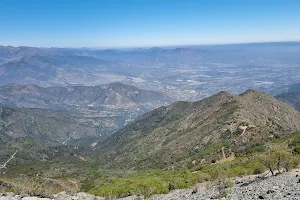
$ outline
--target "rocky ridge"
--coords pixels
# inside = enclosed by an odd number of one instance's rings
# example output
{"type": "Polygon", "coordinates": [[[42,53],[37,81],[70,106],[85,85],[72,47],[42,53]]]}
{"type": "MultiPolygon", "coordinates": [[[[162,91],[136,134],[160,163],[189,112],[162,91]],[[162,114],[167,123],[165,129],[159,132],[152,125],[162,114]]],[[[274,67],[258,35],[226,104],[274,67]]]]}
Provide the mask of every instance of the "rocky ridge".
{"type": "MultiPolygon", "coordinates": [[[[271,138],[279,138],[287,136],[300,129],[300,113],[284,103],[267,94],[257,90],[249,90],[239,95],[233,95],[226,92],[221,92],[206,99],[195,102],[177,102],[166,107],[161,107],[145,114],[135,121],[114,134],[102,143],[99,150],[106,160],[106,164],[112,163],[115,166],[119,164],[123,167],[133,167],[146,168],[153,167],[166,168],[173,164],[178,164],[179,167],[186,163],[189,156],[193,156],[220,142],[227,142],[234,152],[241,152],[257,141],[267,140],[271,138]]],[[[201,161],[204,157],[194,158],[196,163],[201,161]]]]}

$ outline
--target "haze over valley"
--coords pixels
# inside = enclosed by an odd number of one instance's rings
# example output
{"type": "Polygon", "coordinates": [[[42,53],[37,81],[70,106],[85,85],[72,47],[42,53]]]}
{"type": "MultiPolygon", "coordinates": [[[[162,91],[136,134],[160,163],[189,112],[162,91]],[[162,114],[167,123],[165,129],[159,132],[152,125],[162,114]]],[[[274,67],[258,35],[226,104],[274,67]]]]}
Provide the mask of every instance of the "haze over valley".
{"type": "Polygon", "coordinates": [[[135,86],[144,89],[157,91],[169,96],[176,100],[186,100],[190,101],[202,99],[223,90],[237,94],[249,88],[259,89],[274,95],[288,90],[289,85],[299,83],[299,61],[300,43],[294,42],[284,42],[282,43],[271,43],[227,45],[157,48],[106,50],[80,49],[37,48],[27,47],[1,47],[0,82],[3,85],[10,83],[25,84],[33,84],[44,87],[78,85],[95,86],[117,82],[135,86]]]}

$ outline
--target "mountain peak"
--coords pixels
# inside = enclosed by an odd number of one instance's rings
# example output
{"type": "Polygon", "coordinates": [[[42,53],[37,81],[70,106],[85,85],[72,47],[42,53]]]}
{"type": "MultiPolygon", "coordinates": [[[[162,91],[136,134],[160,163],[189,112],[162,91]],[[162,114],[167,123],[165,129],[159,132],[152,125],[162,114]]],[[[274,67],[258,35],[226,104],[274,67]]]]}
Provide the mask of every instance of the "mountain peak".
{"type": "Polygon", "coordinates": [[[129,86],[127,85],[126,85],[120,82],[115,82],[107,84],[109,86],[129,86]]]}
{"type": "Polygon", "coordinates": [[[226,91],[221,91],[216,94],[214,95],[219,96],[232,96],[232,94],[226,91]]]}
{"type": "Polygon", "coordinates": [[[239,95],[239,96],[252,95],[265,95],[269,96],[267,94],[259,90],[255,89],[249,89],[247,90],[239,95]]]}
{"type": "MultiPolygon", "coordinates": [[[[258,141],[272,137],[282,137],[300,129],[300,114],[289,106],[258,90],[251,89],[239,95],[233,95],[225,91],[222,91],[208,98],[192,103],[182,102],[178,102],[166,107],[152,111],[119,131],[106,140],[100,150],[103,154],[109,152],[110,160],[113,158],[114,165],[119,164],[127,165],[127,167],[138,166],[142,168],[157,166],[162,168],[166,165],[176,162],[185,162],[186,158],[190,156],[196,156],[197,152],[195,149],[205,150],[206,148],[226,139],[233,151],[238,152],[258,141]],[[245,133],[241,133],[240,126],[247,127],[245,133]],[[127,161],[132,160],[131,155],[135,155],[134,164],[127,161]],[[176,161],[171,159],[176,157],[176,161]]],[[[204,158],[199,156],[199,161],[204,158]]]]}

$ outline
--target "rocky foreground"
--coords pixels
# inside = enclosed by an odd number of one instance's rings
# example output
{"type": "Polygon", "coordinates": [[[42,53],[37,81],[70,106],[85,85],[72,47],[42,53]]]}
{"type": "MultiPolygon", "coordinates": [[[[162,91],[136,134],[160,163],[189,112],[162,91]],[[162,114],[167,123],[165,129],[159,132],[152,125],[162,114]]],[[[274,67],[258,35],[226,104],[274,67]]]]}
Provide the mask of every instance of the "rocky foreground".
{"type": "Polygon", "coordinates": [[[300,170],[293,170],[292,172],[280,174],[276,176],[274,176],[263,178],[256,178],[252,176],[242,178],[238,178],[234,180],[234,186],[225,190],[225,193],[221,194],[220,193],[216,186],[210,187],[208,188],[203,185],[198,186],[197,189],[175,190],[165,195],[156,195],[149,198],[152,200],[176,200],[209,199],[235,200],[239,200],[243,199],[247,200],[252,199],[268,199],[277,200],[288,199],[290,200],[295,199],[300,199],[300,170]]]}
{"type": "MultiPolygon", "coordinates": [[[[149,198],[151,200],[173,200],[212,199],[232,200],[249,199],[264,199],[281,200],[285,199],[294,200],[300,199],[300,169],[297,169],[290,172],[264,178],[258,178],[254,176],[250,176],[241,178],[237,178],[233,180],[234,185],[230,188],[227,188],[224,193],[220,193],[219,189],[215,186],[211,186],[211,184],[201,184],[194,188],[190,189],[175,190],[167,194],[154,195],[149,198]]],[[[62,191],[61,193],[54,195],[53,198],[48,198],[30,197],[26,194],[20,195],[15,195],[11,193],[0,194],[0,200],[103,200],[106,198],[98,197],[85,193],[68,194],[62,191]]],[[[144,196],[129,196],[131,197],[122,198],[122,200],[129,200],[144,199],[144,196]]]]}

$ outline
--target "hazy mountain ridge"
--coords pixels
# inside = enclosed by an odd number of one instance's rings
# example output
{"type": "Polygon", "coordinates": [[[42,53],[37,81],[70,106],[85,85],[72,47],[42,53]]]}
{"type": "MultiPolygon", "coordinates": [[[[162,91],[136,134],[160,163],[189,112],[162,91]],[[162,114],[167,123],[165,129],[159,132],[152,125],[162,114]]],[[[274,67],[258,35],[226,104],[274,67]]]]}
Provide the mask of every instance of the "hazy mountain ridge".
{"type": "Polygon", "coordinates": [[[3,86],[0,86],[0,102],[2,104],[6,102],[20,107],[49,108],[53,109],[62,108],[68,106],[85,106],[94,107],[109,106],[117,108],[126,108],[143,106],[147,108],[154,108],[157,106],[167,104],[173,101],[172,99],[158,92],[139,89],[135,87],[126,85],[119,83],[113,83],[108,85],[98,86],[79,86],[53,87],[43,88],[36,85],[25,85],[11,84],[3,86]]]}
{"type": "Polygon", "coordinates": [[[276,98],[282,101],[299,111],[300,111],[300,92],[287,92],[289,93],[280,94],[282,95],[277,95],[276,98]]]}
{"type": "Polygon", "coordinates": [[[300,47],[299,42],[242,44],[232,45],[188,46],[130,49],[106,50],[82,48],[44,48],[0,46],[0,85],[12,83],[23,84],[34,84],[45,87],[56,86],[72,86],[77,85],[94,86],[117,82],[136,86],[143,89],[158,91],[178,100],[195,101],[211,96],[221,90],[225,90],[237,94],[249,88],[255,88],[276,95],[284,92],[287,86],[298,82],[299,73],[298,66],[300,47]]]}
{"type": "Polygon", "coordinates": [[[144,90],[131,86],[126,85],[119,83],[113,83],[108,85],[96,86],[81,86],[51,87],[45,88],[35,85],[24,85],[12,84],[0,86],[0,104],[16,107],[24,108],[38,108],[49,109],[67,112],[64,114],[83,119],[96,126],[101,130],[101,135],[106,135],[122,127],[128,122],[133,120],[139,115],[154,108],[171,103],[173,100],[167,96],[155,91],[144,90]]]}
{"type": "MultiPolygon", "coordinates": [[[[16,83],[23,84],[36,84],[45,86],[62,85],[69,85],[60,74],[64,72],[73,73],[71,71],[88,68],[87,70],[92,70],[95,68],[102,68],[113,67],[116,63],[112,61],[109,63],[104,60],[89,56],[81,56],[73,53],[67,49],[51,48],[22,47],[21,47],[0,46],[0,78],[1,76],[0,84],[16,83]]],[[[117,65],[121,65],[119,62],[117,65]]]]}
{"type": "MultiPolygon", "coordinates": [[[[219,93],[207,99],[192,103],[182,102],[177,102],[167,107],[163,107],[146,114],[131,124],[126,126],[113,135],[100,145],[100,152],[107,154],[103,157],[112,166],[135,167],[144,168],[156,166],[164,168],[169,167],[173,163],[185,162],[188,157],[197,155],[197,152],[205,151],[205,149],[219,142],[225,141],[233,151],[242,151],[255,142],[266,140],[273,137],[277,138],[286,136],[300,129],[300,113],[290,107],[282,102],[262,92],[255,90],[249,90],[239,95],[232,95],[226,92],[219,93]]],[[[196,159],[196,163],[201,161],[196,159]]]]}
{"type": "Polygon", "coordinates": [[[147,64],[150,62],[153,64],[170,63],[168,64],[180,63],[184,63],[188,61],[199,61],[203,59],[203,55],[210,55],[211,52],[204,50],[196,48],[179,47],[171,48],[164,48],[154,47],[152,48],[144,49],[120,50],[78,50],[79,55],[91,55],[91,56],[107,60],[121,60],[125,61],[129,63],[140,64],[147,64]]]}
{"type": "Polygon", "coordinates": [[[270,91],[270,94],[274,96],[282,96],[284,94],[293,93],[300,92],[300,83],[294,83],[296,84],[292,84],[284,86],[281,88],[275,89],[277,90],[270,91]]]}

